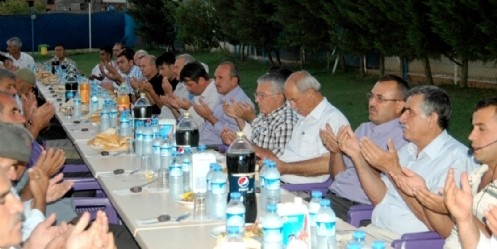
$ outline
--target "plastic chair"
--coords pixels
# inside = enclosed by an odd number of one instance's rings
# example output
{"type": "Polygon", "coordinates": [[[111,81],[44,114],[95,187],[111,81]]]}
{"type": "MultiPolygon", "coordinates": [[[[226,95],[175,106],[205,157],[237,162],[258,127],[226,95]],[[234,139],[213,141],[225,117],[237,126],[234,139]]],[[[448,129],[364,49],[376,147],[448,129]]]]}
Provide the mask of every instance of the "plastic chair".
{"type": "Polygon", "coordinates": [[[94,190],[96,191],[96,193],[95,197],[106,197],[105,193],[104,192],[98,182],[95,178],[64,178],[64,180],[69,180],[73,182],[73,188],[71,188],[75,191],[79,191],[94,190]]]}
{"type": "Polygon", "coordinates": [[[331,177],[326,180],[326,181],[319,183],[296,184],[292,184],[286,183],[281,185],[281,189],[282,188],[290,192],[300,192],[304,191],[309,192],[316,190],[322,192],[323,196],[325,196],[328,190],[332,183],[332,179],[331,177]]]}
{"type": "Polygon", "coordinates": [[[121,223],[116,211],[110,202],[108,198],[100,197],[101,198],[87,197],[75,197],[72,199],[75,207],[76,213],[81,214],[85,212],[89,212],[92,221],[96,218],[96,214],[98,210],[104,210],[107,215],[109,223],[116,224],[121,224],[121,223]]]}
{"type": "MultiPolygon", "coordinates": [[[[396,249],[416,249],[420,248],[429,249],[442,249],[445,241],[439,234],[435,232],[427,231],[428,232],[411,233],[403,234],[400,239],[394,240],[391,244],[392,247],[396,249]]],[[[356,227],[360,227],[360,222],[364,220],[370,220],[372,215],[373,209],[374,207],[371,205],[355,205],[350,208],[348,213],[349,219],[349,223],[356,227]]]]}

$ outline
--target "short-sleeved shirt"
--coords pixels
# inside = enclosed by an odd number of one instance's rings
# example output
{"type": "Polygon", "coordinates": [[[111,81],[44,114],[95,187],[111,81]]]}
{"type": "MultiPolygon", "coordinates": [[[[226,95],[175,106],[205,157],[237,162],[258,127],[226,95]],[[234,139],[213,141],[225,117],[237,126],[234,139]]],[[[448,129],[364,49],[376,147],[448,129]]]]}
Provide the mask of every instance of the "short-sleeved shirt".
{"type": "MultiPolygon", "coordinates": [[[[468,148],[452,137],[445,130],[421,151],[417,154],[417,146],[412,143],[407,144],[398,151],[400,165],[411,170],[423,178],[428,189],[434,193],[438,193],[444,186],[449,167],[455,169],[456,182],[459,182],[459,177],[462,171],[470,172],[477,167],[472,158],[467,155],[468,148]]],[[[387,188],[387,192],[381,202],[374,208],[372,218],[372,224],[379,227],[393,231],[399,234],[419,232],[423,232],[429,230],[424,223],[419,220],[409,208],[397,191],[394,185],[386,175],[382,175],[382,179],[387,188]]]]}
{"type": "MultiPolygon", "coordinates": [[[[286,146],[282,156],[279,159],[285,162],[296,162],[316,158],[329,152],[320,140],[319,133],[320,129],[324,129],[326,124],[329,123],[333,130],[338,130],[344,125],[348,125],[349,123],[347,119],[340,110],[335,107],[324,97],[323,100],[305,117],[299,115],[299,120],[292,130],[292,137],[286,146]]],[[[281,176],[281,180],[287,183],[309,183],[324,182],[329,178],[329,174],[312,177],[306,177],[286,174],[281,176]]]]}
{"type": "Polygon", "coordinates": [[[243,130],[245,134],[250,140],[254,144],[262,148],[271,150],[278,158],[283,154],[284,148],[291,138],[294,125],[297,123],[298,119],[297,115],[286,102],[285,104],[275,110],[267,115],[259,114],[251,124],[246,124],[243,130]]]}
{"type": "MultiPolygon", "coordinates": [[[[164,91],[162,87],[162,77],[158,72],[156,75],[149,80],[147,81],[151,83],[151,84],[155,93],[160,96],[160,95],[164,95],[164,91]]],[[[153,104],[155,105],[152,105],[152,114],[160,114],[161,112],[161,106],[160,108],[157,104],[153,104]]]]}
{"type": "Polygon", "coordinates": [[[17,65],[19,69],[24,68],[26,68],[31,69],[35,64],[33,57],[28,54],[24,52],[21,52],[20,55],[19,59],[15,59],[12,55],[8,54],[6,55],[9,57],[13,60],[13,63],[16,67],[17,65]]]}

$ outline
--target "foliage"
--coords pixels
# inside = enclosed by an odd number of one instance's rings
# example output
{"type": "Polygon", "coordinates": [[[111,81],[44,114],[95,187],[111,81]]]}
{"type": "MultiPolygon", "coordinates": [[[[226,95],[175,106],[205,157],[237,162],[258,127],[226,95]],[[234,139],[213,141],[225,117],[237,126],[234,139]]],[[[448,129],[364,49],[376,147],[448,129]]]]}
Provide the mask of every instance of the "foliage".
{"type": "Polygon", "coordinates": [[[174,14],[176,7],[176,1],[172,0],[129,0],[133,7],[129,9],[129,13],[133,16],[137,23],[137,32],[147,43],[162,46],[166,46],[172,48],[174,51],[174,43],[176,36],[174,14]]]}
{"type": "Polygon", "coordinates": [[[219,43],[219,23],[218,16],[213,7],[210,3],[204,0],[185,0],[180,2],[175,14],[175,18],[178,29],[177,37],[186,44],[190,44],[197,48],[207,49],[217,47],[219,43]]]}
{"type": "MultiPolygon", "coordinates": [[[[19,14],[24,15],[28,15],[30,10],[29,9],[28,4],[26,0],[6,0],[4,1],[0,1],[0,15],[19,14]]],[[[46,6],[46,5],[45,1],[36,1],[34,4],[34,10],[39,13],[41,13],[45,12],[46,6]]]]}
{"type": "Polygon", "coordinates": [[[209,0],[213,7],[219,19],[220,34],[220,40],[228,42],[234,45],[239,45],[241,40],[238,36],[237,32],[238,28],[232,20],[236,19],[235,10],[235,3],[239,0],[209,0]]]}

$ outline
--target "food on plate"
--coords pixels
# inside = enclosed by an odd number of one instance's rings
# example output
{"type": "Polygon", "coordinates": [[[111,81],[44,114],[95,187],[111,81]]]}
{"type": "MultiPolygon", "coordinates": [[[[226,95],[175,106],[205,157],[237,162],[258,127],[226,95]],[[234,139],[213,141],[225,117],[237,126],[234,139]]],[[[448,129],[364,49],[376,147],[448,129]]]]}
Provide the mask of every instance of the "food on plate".
{"type": "Polygon", "coordinates": [[[181,200],[184,201],[192,202],[194,198],[195,194],[192,192],[186,192],[181,195],[181,200]]]}
{"type": "MultiPolygon", "coordinates": [[[[261,227],[258,223],[250,223],[245,225],[244,238],[262,238],[263,234],[263,231],[261,227]]],[[[225,231],[223,231],[219,233],[218,237],[224,238],[226,235],[225,231]]]]}
{"type": "Polygon", "coordinates": [[[124,137],[124,138],[117,135],[117,131],[115,129],[111,128],[101,133],[96,135],[95,138],[92,139],[88,141],[88,145],[93,148],[98,150],[113,151],[122,151],[126,150],[128,145],[128,141],[126,141],[130,138],[124,137]]]}

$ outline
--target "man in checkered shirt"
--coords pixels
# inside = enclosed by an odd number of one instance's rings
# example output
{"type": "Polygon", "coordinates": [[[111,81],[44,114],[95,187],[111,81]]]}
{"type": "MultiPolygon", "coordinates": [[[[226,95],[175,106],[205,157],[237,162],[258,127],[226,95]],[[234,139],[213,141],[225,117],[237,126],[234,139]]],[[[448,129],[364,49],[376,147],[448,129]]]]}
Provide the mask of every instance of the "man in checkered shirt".
{"type": "MultiPolygon", "coordinates": [[[[254,96],[260,112],[256,118],[255,110],[245,103],[235,102],[223,106],[226,114],[231,117],[235,118],[239,127],[254,145],[256,153],[265,152],[270,152],[278,157],[282,155],[285,147],[291,137],[294,126],[298,120],[296,113],[292,111],[290,107],[286,102],[283,90],[285,79],[281,74],[275,73],[269,73],[262,76],[257,80],[258,86],[254,96]]],[[[223,129],[222,139],[225,144],[230,144],[236,138],[235,134],[227,129],[223,129]]]]}

